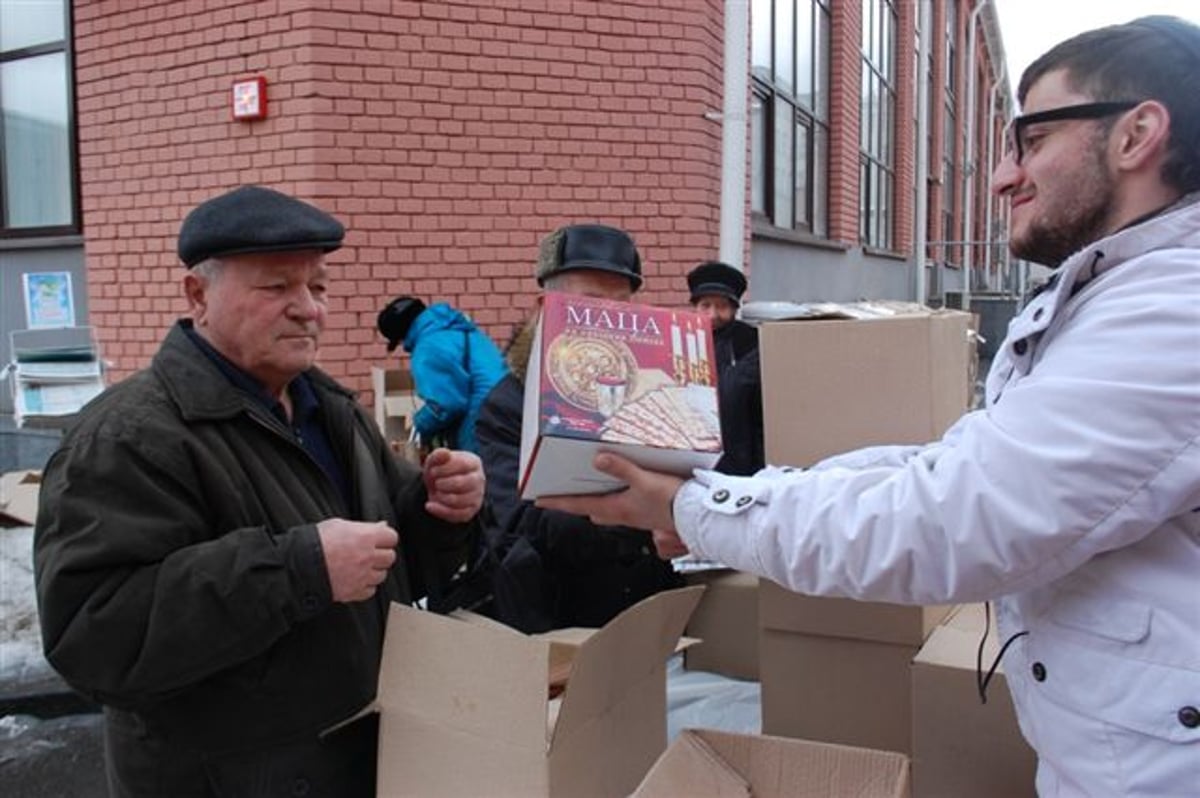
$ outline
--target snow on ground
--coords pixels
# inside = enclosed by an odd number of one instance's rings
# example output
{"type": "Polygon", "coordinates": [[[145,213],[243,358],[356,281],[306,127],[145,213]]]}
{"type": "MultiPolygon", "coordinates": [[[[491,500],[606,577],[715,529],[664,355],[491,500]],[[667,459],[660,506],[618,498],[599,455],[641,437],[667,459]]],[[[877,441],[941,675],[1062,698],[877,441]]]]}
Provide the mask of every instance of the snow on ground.
{"type": "Polygon", "coordinates": [[[38,626],[32,564],[32,527],[0,528],[0,693],[11,686],[37,682],[52,676],[52,671],[42,655],[40,631],[38,626]]]}

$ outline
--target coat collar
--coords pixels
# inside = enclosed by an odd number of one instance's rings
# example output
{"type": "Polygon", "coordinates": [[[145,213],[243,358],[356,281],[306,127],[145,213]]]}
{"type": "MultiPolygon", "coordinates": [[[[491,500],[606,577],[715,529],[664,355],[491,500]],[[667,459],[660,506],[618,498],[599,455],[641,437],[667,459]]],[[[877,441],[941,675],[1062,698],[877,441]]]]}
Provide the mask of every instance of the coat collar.
{"type": "Polygon", "coordinates": [[[1045,290],[1035,296],[1012,324],[1009,337],[1014,340],[1042,332],[1072,296],[1093,279],[1123,263],[1156,250],[1175,248],[1195,248],[1200,246],[1200,191],[1181,198],[1170,206],[1087,246],[1067,259],[1051,279],[1045,290]]]}
{"type": "MultiPolygon", "coordinates": [[[[172,327],[152,361],[151,369],[161,381],[185,420],[226,419],[260,405],[253,397],[243,391],[233,390],[229,380],[212,361],[189,337],[186,331],[192,324],[191,319],[181,319],[172,327]]],[[[338,384],[316,367],[305,372],[318,392],[331,391],[353,400],[355,395],[338,384]]]]}

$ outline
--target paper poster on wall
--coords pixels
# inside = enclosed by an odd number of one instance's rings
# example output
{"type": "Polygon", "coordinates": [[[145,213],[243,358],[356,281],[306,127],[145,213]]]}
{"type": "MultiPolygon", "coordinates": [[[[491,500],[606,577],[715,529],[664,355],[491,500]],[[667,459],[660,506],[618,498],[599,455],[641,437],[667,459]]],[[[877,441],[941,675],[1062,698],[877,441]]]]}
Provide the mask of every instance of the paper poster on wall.
{"type": "Polygon", "coordinates": [[[23,273],[25,305],[28,329],[39,329],[75,326],[75,316],[71,286],[71,277],[69,272],[23,273]]]}

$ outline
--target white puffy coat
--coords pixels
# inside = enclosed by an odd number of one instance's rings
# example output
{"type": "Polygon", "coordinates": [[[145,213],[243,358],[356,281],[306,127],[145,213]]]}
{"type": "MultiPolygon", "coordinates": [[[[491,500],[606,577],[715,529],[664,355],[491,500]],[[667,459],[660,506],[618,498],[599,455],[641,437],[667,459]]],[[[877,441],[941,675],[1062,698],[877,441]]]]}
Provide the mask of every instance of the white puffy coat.
{"type": "Polygon", "coordinates": [[[903,603],[940,603],[996,599],[1002,639],[1023,631],[1003,660],[1023,732],[1040,757],[1036,788],[1042,796],[1200,796],[1200,205],[1195,194],[1174,209],[1095,243],[1064,262],[1052,287],[1037,295],[1012,322],[986,381],[985,408],[965,415],[939,442],[922,447],[872,447],[830,459],[804,472],[771,468],[745,479],[700,471],[678,494],[673,505],[679,533],[694,554],[762,575],[799,592],[903,603]]]}

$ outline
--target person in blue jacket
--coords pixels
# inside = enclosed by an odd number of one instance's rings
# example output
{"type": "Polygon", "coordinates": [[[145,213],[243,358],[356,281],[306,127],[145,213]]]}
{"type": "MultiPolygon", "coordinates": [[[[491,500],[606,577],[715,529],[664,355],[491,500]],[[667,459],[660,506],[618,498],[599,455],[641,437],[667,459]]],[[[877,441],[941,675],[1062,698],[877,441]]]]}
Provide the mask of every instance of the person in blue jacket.
{"type": "Polygon", "coordinates": [[[427,307],[418,297],[402,296],[391,301],[380,313],[377,320],[377,328],[387,340],[389,354],[400,344],[411,357],[411,369],[416,391],[423,404],[413,418],[414,426],[422,441],[427,444],[438,437],[457,449],[478,452],[478,445],[474,429],[481,405],[492,388],[508,372],[504,358],[490,337],[479,329],[466,315],[445,303],[437,303],[427,307]]]}

